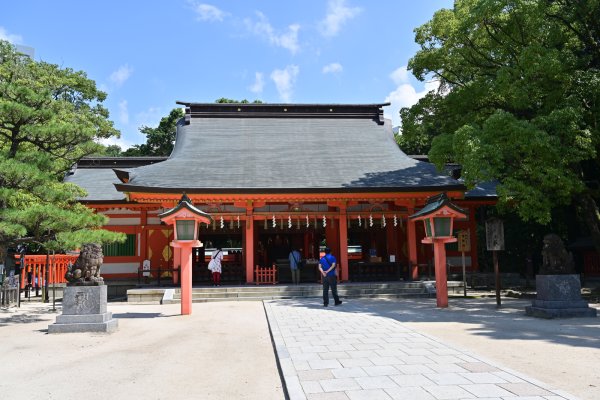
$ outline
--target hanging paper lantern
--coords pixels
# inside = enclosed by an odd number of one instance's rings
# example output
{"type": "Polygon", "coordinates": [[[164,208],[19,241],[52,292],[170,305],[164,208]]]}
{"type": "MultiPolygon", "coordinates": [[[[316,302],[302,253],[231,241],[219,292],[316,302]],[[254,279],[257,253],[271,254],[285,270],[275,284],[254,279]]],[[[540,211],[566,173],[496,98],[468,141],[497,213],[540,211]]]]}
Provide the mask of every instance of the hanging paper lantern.
{"type": "Polygon", "coordinates": [[[393,219],[394,223],[394,227],[395,227],[398,225],[397,218],[397,217],[394,213],[393,219]]]}
{"type": "Polygon", "coordinates": [[[373,227],[373,218],[371,214],[369,217],[369,226],[372,227],[373,227]]]}
{"type": "Polygon", "coordinates": [[[323,224],[324,229],[327,225],[327,221],[325,216],[323,216],[323,220],[322,224],[323,222],[323,224]]]}
{"type": "Polygon", "coordinates": [[[288,216],[288,229],[291,229],[292,227],[292,221],[291,216],[288,216]]]}
{"type": "Polygon", "coordinates": [[[272,219],[272,227],[275,228],[276,228],[277,225],[275,216],[273,214],[272,219]]]}
{"type": "Polygon", "coordinates": [[[220,228],[223,229],[224,227],[224,219],[222,215],[220,218],[220,228]]]}
{"type": "Polygon", "coordinates": [[[386,227],[386,220],[385,215],[382,215],[382,227],[386,227]]]}
{"type": "Polygon", "coordinates": [[[361,227],[362,225],[362,220],[360,214],[358,217],[358,226],[361,227]]]}

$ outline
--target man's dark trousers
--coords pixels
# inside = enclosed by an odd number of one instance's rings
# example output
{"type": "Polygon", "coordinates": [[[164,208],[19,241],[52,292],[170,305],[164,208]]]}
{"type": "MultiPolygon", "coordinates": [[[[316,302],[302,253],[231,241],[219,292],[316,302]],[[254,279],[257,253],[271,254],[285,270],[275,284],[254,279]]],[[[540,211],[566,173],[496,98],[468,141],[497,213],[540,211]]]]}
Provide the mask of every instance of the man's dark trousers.
{"type": "Polygon", "coordinates": [[[336,305],[340,303],[337,291],[337,276],[324,276],[323,279],[323,303],[326,307],[329,303],[329,296],[328,298],[329,287],[331,287],[332,294],[336,305]]]}

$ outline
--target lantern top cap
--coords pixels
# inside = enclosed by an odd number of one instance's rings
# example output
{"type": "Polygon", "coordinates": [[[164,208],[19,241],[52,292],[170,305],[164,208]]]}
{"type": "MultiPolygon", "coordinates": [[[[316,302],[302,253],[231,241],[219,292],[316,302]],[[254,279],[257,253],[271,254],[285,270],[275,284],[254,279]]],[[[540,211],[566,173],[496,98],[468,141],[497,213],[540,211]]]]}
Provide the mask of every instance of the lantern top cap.
{"type": "Polygon", "coordinates": [[[422,218],[430,214],[432,214],[441,209],[447,207],[451,209],[462,216],[466,216],[466,211],[460,208],[451,202],[446,193],[444,192],[437,195],[429,197],[424,207],[416,213],[408,217],[412,219],[422,218]]]}
{"type": "Polygon", "coordinates": [[[212,223],[213,219],[211,215],[195,207],[190,199],[184,191],[182,196],[177,206],[158,215],[159,218],[163,219],[170,216],[175,214],[182,209],[186,209],[197,216],[209,219],[212,223]]]}

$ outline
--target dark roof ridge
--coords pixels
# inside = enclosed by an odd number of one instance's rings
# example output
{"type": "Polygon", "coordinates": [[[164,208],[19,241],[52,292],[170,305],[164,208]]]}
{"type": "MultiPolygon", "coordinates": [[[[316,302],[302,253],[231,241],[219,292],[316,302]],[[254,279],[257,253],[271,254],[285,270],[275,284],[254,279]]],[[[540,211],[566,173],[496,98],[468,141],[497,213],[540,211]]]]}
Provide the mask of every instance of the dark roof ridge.
{"type": "Polygon", "coordinates": [[[185,106],[185,113],[184,124],[190,124],[193,118],[269,118],[286,119],[290,118],[299,119],[338,119],[342,118],[349,119],[370,119],[380,125],[384,124],[383,106],[389,105],[389,103],[371,104],[308,104],[286,103],[282,104],[258,103],[197,103],[177,101],[178,104],[185,106]]]}
{"type": "Polygon", "coordinates": [[[348,108],[357,107],[382,107],[392,105],[388,102],[384,103],[364,103],[358,104],[336,103],[208,103],[196,102],[176,101],[176,104],[187,106],[204,106],[217,108],[221,106],[230,107],[242,106],[259,107],[292,107],[296,106],[303,107],[330,107],[335,106],[340,107],[350,107],[348,108]]]}

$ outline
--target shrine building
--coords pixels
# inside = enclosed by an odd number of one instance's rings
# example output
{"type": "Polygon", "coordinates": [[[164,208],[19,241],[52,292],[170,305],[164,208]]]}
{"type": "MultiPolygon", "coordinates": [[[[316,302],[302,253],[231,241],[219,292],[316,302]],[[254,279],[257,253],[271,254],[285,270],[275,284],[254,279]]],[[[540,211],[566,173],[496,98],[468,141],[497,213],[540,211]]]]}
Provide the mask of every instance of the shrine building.
{"type": "MultiPolygon", "coordinates": [[[[200,226],[199,239],[204,246],[193,251],[193,281],[198,284],[210,280],[206,266],[215,248],[223,248],[223,283],[254,283],[256,267],[276,265],[279,282],[292,282],[287,258],[291,248],[299,249],[307,263],[302,272],[302,282],[318,281],[317,261],[325,246],[331,248],[339,263],[339,279],[352,282],[415,279],[424,273],[432,258],[432,245],[422,244],[423,226],[407,219],[424,205],[428,197],[445,192],[454,203],[467,211],[467,218],[455,222],[454,229],[470,231],[470,250],[465,253],[468,271],[478,270],[476,223],[477,206],[496,203],[495,192],[482,186],[468,192],[462,183],[448,174],[437,171],[434,165],[403,154],[395,142],[391,122],[383,118],[383,104],[229,104],[177,102],[185,108],[185,116],[178,122],[176,142],[170,157],[107,157],[82,159],[64,179],[79,185],[89,192],[82,202],[110,219],[105,229],[126,233],[125,243],[104,246],[103,276],[108,280],[138,278],[143,260],[150,260],[151,269],[176,282],[180,262],[178,252],[169,245],[173,237],[173,227],[162,224],[157,215],[176,205],[184,192],[195,206],[213,216],[214,224],[200,226]]],[[[447,246],[449,264],[460,266],[461,254],[453,244],[447,246]]]]}

